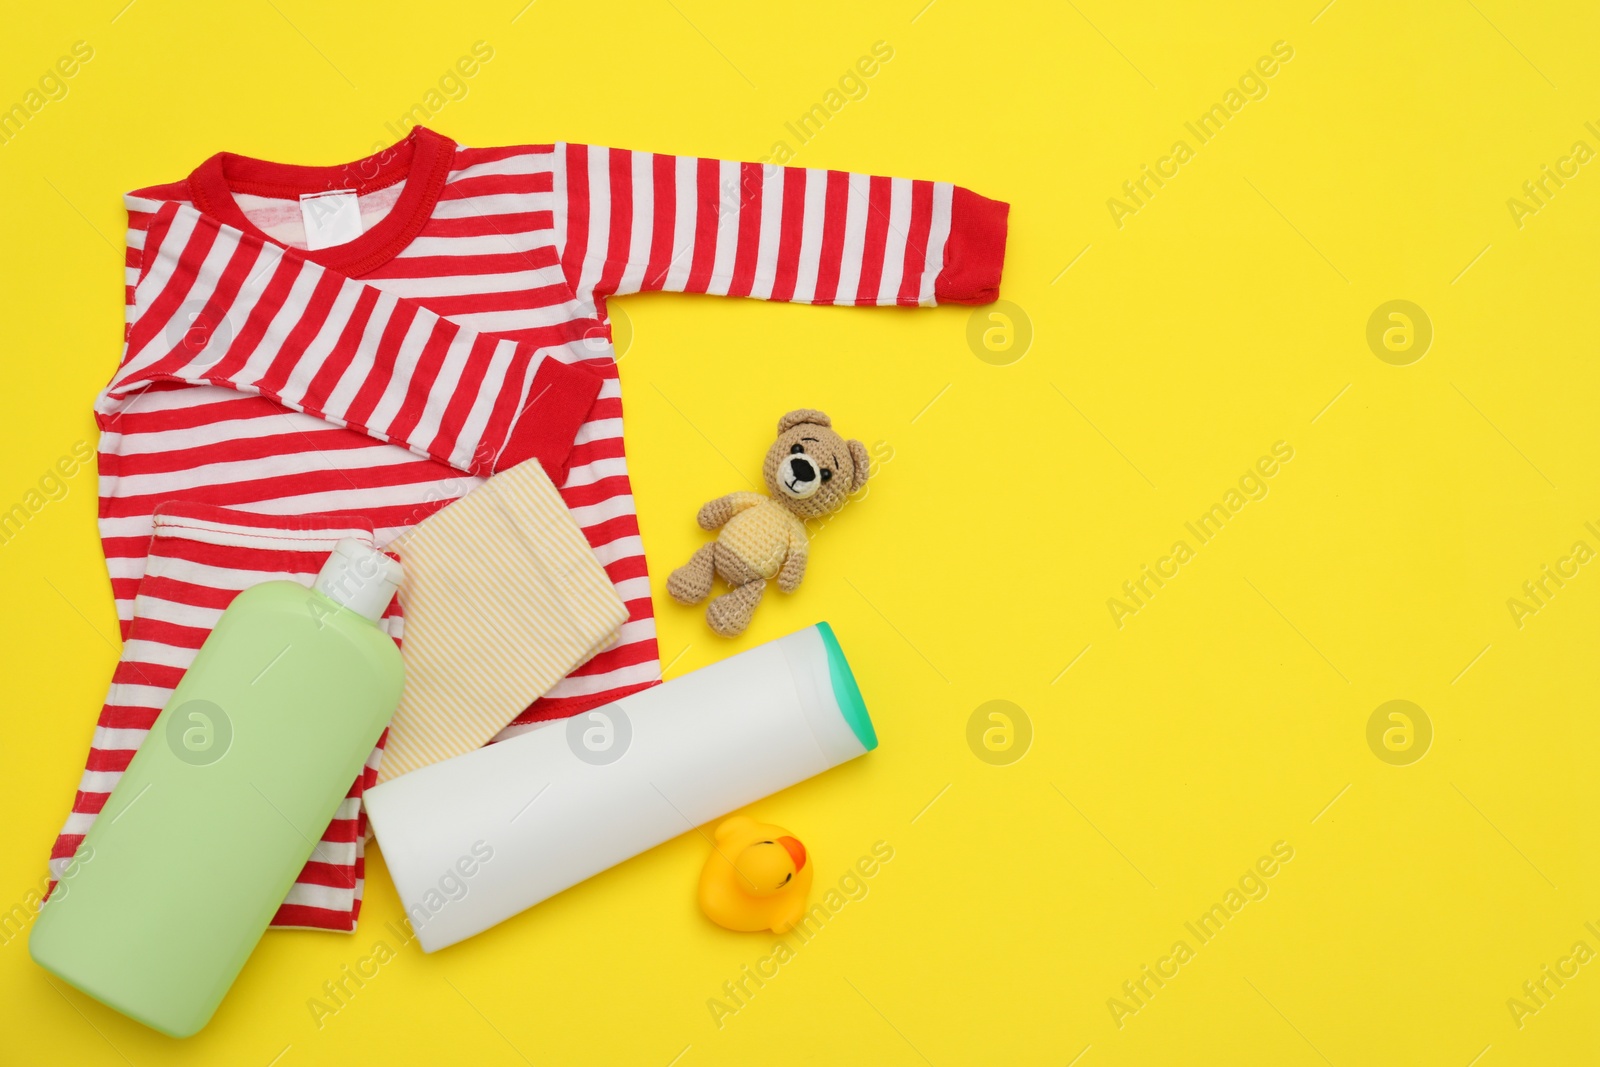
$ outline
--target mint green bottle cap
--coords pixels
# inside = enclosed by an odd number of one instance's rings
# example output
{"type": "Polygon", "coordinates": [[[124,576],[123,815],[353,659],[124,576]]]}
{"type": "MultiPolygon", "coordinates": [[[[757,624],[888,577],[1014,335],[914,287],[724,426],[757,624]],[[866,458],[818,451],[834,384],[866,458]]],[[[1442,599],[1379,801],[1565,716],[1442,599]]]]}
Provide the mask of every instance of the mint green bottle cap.
{"type": "Polygon", "coordinates": [[[878,739],[861,693],[844,653],[830,625],[826,621],[818,623],[816,627],[824,642],[834,696],[844,718],[866,750],[870,751],[877,747],[878,739]]]}

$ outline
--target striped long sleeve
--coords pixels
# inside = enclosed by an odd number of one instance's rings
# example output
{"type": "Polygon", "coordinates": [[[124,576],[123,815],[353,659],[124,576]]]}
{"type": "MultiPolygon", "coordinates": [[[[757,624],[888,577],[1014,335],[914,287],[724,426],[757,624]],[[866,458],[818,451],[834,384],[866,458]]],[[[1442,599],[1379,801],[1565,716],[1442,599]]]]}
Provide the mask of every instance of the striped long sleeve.
{"type": "Polygon", "coordinates": [[[485,476],[535,457],[559,481],[576,435],[601,388],[599,375],[544,355],[532,345],[478,331],[438,315],[419,304],[321,267],[297,252],[227,227],[187,206],[167,204],[150,225],[125,360],[95,408],[104,420],[114,419],[144,389],[158,383],[225,386],[403,447],[469,474],[485,476]]]}
{"type": "Polygon", "coordinates": [[[818,304],[885,305],[984,304],[996,299],[1005,249],[1008,205],[947,183],[577,145],[557,145],[561,159],[556,200],[564,270],[578,295],[601,297],[653,290],[706,293],[818,304]]]}

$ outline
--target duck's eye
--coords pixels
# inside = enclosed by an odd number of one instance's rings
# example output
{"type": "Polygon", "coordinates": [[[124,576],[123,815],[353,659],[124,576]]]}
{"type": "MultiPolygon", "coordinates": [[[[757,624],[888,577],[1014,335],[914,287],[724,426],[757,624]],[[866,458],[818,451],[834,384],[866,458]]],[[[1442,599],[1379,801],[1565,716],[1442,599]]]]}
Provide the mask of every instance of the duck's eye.
{"type": "Polygon", "coordinates": [[[797,443],[791,447],[790,454],[799,454],[804,452],[804,448],[803,444],[797,443]]]}
{"type": "Polygon", "coordinates": [[[781,884],[780,882],[780,888],[784,885],[788,884],[793,877],[792,872],[791,874],[787,874],[785,878],[781,884]]]}
{"type": "Polygon", "coordinates": [[[821,481],[825,483],[831,480],[833,473],[831,469],[824,468],[821,472],[821,481]]]}

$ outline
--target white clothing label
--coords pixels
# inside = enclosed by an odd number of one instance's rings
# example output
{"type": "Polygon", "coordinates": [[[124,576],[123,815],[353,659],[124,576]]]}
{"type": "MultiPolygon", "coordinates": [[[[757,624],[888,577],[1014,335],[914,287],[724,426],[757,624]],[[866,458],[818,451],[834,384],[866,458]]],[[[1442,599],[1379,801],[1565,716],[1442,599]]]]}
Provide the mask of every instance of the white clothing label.
{"type": "Polygon", "coordinates": [[[352,190],[332,190],[300,195],[299,200],[308,250],[315,251],[347,243],[362,235],[363,230],[357,194],[352,190]]]}

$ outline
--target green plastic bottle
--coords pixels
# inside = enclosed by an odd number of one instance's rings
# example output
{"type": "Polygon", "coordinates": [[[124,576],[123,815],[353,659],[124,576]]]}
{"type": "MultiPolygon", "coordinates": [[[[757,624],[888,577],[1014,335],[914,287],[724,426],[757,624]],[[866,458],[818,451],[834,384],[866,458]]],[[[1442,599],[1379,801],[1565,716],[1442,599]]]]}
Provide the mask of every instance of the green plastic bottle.
{"type": "Polygon", "coordinates": [[[218,621],[89,831],[66,878],[44,906],[29,938],[31,956],[39,965],[101,1002],[169,1036],[190,1037],[208,1022],[274,915],[398,705],[404,677],[396,643],[375,625],[400,584],[399,564],[351,537],[340,541],[311,589],[291,581],[266,581],[239,594],[218,621]]]}

